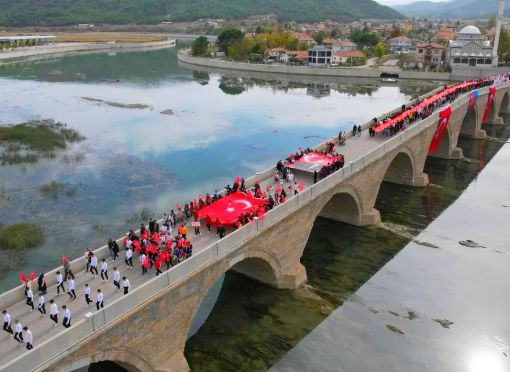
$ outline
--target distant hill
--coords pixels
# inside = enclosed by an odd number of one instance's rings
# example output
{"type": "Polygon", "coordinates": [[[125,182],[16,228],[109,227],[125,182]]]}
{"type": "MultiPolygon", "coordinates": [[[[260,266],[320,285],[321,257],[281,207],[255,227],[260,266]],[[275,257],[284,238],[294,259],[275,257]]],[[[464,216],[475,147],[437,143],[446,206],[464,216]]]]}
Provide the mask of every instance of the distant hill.
{"type": "MultiPolygon", "coordinates": [[[[405,5],[393,6],[394,9],[407,16],[416,16],[434,18],[432,17],[441,18],[467,19],[482,18],[488,18],[497,13],[499,5],[499,0],[453,0],[452,1],[444,2],[420,1],[405,5]]],[[[505,14],[510,16],[510,9],[505,9],[505,14]]]]}
{"type": "Polygon", "coordinates": [[[317,22],[325,19],[344,20],[352,20],[362,18],[395,19],[402,18],[401,14],[390,8],[379,4],[372,0],[0,0],[0,25],[11,26],[56,26],[83,23],[106,24],[157,23],[163,21],[187,21],[202,18],[216,18],[231,19],[271,13],[277,15],[283,21],[317,22]]]}

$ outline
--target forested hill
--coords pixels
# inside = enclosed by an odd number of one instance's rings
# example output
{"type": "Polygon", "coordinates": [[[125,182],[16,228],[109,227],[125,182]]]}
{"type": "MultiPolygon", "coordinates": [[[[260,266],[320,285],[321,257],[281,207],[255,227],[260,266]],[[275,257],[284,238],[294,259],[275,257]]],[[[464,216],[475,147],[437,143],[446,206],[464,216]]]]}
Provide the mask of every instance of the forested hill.
{"type": "Polygon", "coordinates": [[[372,0],[0,0],[0,25],[9,26],[56,26],[82,23],[105,24],[157,23],[163,21],[187,21],[202,18],[213,18],[232,19],[271,13],[276,14],[281,21],[316,22],[326,19],[341,20],[350,20],[362,18],[391,19],[402,18],[400,14],[391,8],[380,5],[372,0]]]}
{"type": "MultiPolygon", "coordinates": [[[[462,18],[466,19],[479,18],[488,18],[498,12],[499,0],[452,0],[443,2],[421,1],[414,2],[410,4],[404,5],[394,6],[394,8],[403,14],[410,16],[449,18],[462,18]]],[[[510,10],[505,8],[505,15],[510,15],[510,10]]]]}

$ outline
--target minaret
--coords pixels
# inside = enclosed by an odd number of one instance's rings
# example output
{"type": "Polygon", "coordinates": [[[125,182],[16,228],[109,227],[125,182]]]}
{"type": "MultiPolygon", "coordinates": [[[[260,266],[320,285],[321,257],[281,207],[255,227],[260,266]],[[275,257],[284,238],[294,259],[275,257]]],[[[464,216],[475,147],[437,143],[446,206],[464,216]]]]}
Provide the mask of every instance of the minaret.
{"type": "Polygon", "coordinates": [[[505,0],[500,0],[499,4],[499,8],[497,18],[496,32],[494,41],[493,52],[493,66],[497,67],[498,63],[498,51],[502,22],[504,14],[504,10],[505,0]]]}

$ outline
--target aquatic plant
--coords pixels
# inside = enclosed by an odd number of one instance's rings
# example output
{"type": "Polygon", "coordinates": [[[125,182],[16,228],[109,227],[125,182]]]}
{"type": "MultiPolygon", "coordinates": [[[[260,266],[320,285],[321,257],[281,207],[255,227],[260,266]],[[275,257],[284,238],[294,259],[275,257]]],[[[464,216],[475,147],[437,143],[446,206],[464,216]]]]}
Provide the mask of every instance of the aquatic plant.
{"type": "Polygon", "coordinates": [[[37,225],[29,223],[19,223],[0,227],[0,248],[10,250],[21,251],[27,248],[31,248],[43,243],[44,239],[43,229],[37,225]]]}
{"type": "Polygon", "coordinates": [[[67,128],[65,124],[51,120],[41,120],[39,121],[31,121],[20,124],[8,126],[0,126],[0,145],[4,150],[0,155],[0,159],[3,165],[8,165],[24,163],[33,163],[39,160],[40,157],[52,159],[56,157],[56,150],[61,149],[65,149],[68,143],[73,143],[81,141],[86,138],[73,129],[67,128]]]}
{"type": "Polygon", "coordinates": [[[67,197],[73,197],[77,194],[77,189],[75,186],[67,185],[61,182],[53,180],[49,182],[40,186],[39,191],[42,196],[49,197],[56,199],[58,198],[60,194],[64,193],[67,197]]]}

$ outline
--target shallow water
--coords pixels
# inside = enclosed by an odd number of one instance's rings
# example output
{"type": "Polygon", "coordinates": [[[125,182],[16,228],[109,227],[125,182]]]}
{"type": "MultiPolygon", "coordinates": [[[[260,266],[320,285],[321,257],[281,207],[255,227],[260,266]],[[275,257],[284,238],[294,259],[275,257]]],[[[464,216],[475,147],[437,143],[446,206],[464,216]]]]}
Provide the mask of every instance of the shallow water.
{"type": "MultiPolygon", "coordinates": [[[[381,348],[379,334],[393,333],[388,329],[372,331],[362,325],[366,318],[381,313],[378,291],[384,289],[384,293],[392,290],[372,284],[372,290],[363,297],[363,317],[352,316],[352,327],[335,326],[336,319],[324,328],[345,329],[354,337],[343,336],[341,341],[338,333],[324,331],[293,351],[288,358],[284,356],[334,310],[341,313],[344,301],[352,306],[349,314],[358,314],[360,298],[357,291],[365,282],[372,283],[371,277],[376,273],[417,235],[419,231],[432,222],[459,197],[504,143],[498,141],[483,141],[461,140],[459,144],[466,156],[475,161],[452,161],[430,158],[424,171],[429,174],[432,184],[424,189],[383,183],[376,205],[383,219],[383,226],[360,228],[320,218],[316,221],[302,259],[308,273],[308,288],[293,291],[273,289],[233,273],[227,272],[224,286],[210,317],[196,335],[187,342],[185,354],[193,371],[264,371],[285,357],[278,367],[286,371],[304,370],[359,371],[397,370],[413,370],[425,361],[418,356],[408,355],[405,344],[391,350],[398,355],[406,354],[405,358],[393,364],[391,355],[387,356],[382,370],[377,364],[378,357],[374,349],[381,348]],[[345,355],[347,362],[342,364],[337,355],[345,355]],[[368,351],[366,355],[356,352],[357,348],[368,351]],[[322,347],[326,350],[324,354],[316,351],[322,347]],[[365,339],[370,341],[370,346],[364,345],[365,339]]],[[[398,327],[406,315],[413,318],[412,308],[406,309],[407,299],[396,296],[393,304],[383,308],[386,318],[399,318],[398,327]]],[[[506,139],[510,137],[509,127],[487,126],[490,136],[506,139]]],[[[448,272],[451,261],[434,261],[434,272],[448,272]]],[[[404,281],[398,288],[403,288],[411,301],[414,282],[409,282],[409,289],[404,281]]],[[[457,365],[446,363],[434,371],[459,370],[449,368],[457,365]]],[[[418,246],[433,251],[426,238],[418,237],[423,240],[418,246]]],[[[396,269],[382,269],[378,275],[391,275],[396,269]]],[[[455,224],[455,219],[443,223],[446,230],[455,224]]],[[[430,308],[434,306],[434,298],[428,298],[430,308]]],[[[429,351],[428,358],[434,360],[433,352],[429,351]]],[[[468,237],[470,232],[459,230],[468,237]]],[[[499,260],[496,254],[491,260],[499,260]]],[[[385,320],[391,326],[396,323],[385,320]]],[[[484,316],[491,317],[488,311],[484,316]]]]}
{"type": "Polygon", "coordinates": [[[58,265],[62,254],[77,258],[88,247],[100,247],[111,237],[117,237],[139,224],[141,211],[148,210],[152,216],[160,216],[175,205],[230,183],[236,175],[248,176],[273,164],[297,148],[315,145],[344,129],[398,106],[415,95],[434,88],[439,83],[406,82],[401,86],[383,86],[377,81],[357,80],[325,83],[313,83],[273,77],[269,80],[191,71],[178,66],[176,59],[176,47],[168,50],[71,56],[53,61],[0,69],[0,125],[20,122],[34,118],[47,118],[64,122],[86,136],[86,140],[59,153],[55,159],[42,160],[35,164],[12,166],[0,166],[0,190],[8,197],[0,203],[0,224],[29,221],[43,226],[46,237],[45,243],[27,253],[20,267],[4,273],[0,280],[0,290],[5,290],[18,282],[18,271],[46,271],[58,265]],[[40,186],[55,180],[77,191],[72,197],[61,193],[57,198],[46,197],[39,192],[40,186]],[[103,102],[87,100],[82,97],[123,104],[145,104],[147,109],[131,109],[111,106],[103,102]],[[173,114],[167,115],[160,113],[172,109],[173,114]]]}

